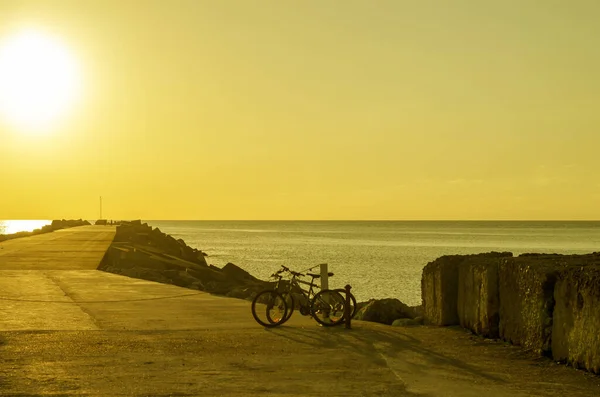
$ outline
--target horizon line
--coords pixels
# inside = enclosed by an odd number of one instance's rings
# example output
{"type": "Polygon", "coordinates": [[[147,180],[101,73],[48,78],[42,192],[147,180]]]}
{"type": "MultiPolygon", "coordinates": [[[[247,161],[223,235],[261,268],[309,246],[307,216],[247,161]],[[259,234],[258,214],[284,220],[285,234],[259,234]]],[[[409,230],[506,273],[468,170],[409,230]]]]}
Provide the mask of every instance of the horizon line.
{"type": "MultiPolygon", "coordinates": [[[[133,221],[137,220],[146,221],[183,221],[206,222],[600,222],[600,219],[172,219],[128,218],[119,219],[103,218],[107,220],[118,221],[133,221]]],[[[80,219],[90,221],[95,221],[102,218],[22,218],[19,219],[13,218],[11,219],[0,219],[0,221],[46,221],[76,219],[80,219]]]]}

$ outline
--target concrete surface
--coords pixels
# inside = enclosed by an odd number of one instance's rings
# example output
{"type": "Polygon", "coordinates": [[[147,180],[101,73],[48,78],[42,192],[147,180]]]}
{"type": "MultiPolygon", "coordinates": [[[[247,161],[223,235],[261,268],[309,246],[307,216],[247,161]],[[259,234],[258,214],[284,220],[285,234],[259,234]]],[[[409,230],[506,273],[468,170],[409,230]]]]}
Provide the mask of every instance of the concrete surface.
{"type": "Polygon", "coordinates": [[[352,329],[318,327],[314,321],[295,313],[288,323],[278,329],[264,329],[253,321],[248,301],[220,297],[184,288],[94,271],[115,230],[104,227],[83,227],[0,244],[0,307],[0,396],[84,395],[95,396],[354,396],[564,396],[578,397],[600,395],[600,378],[529,355],[515,347],[478,338],[458,328],[417,327],[405,328],[355,321],[352,329]]]}
{"type": "Polygon", "coordinates": [[[86,269],[95,270],[114,237],[116,228],[112,226],[84,226],[67,229],[63,229],[53,232],[40,235],[9,240],[0,243],[0,270],[81,270],[86,269]]]}

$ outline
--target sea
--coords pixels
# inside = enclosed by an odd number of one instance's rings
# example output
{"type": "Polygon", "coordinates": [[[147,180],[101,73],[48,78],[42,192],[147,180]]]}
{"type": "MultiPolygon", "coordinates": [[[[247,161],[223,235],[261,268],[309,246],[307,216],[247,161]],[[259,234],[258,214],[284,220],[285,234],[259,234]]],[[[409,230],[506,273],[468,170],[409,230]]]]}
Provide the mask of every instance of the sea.
{"type": "MultiPolygon", "coordinates": [[[[563,221],[183,221],[143,220],[176,238],[182,238],[189,245],[208,253],[207,263],[221,267],[230,261],[261,279],[266,279],[283,265],[300,272],[318,272],[320,264],[326,263],[334,276],[329,279],[329,288],[350,285],[358,301],[374,298],[397,298],[409,305],[421,304],[420,286],[422,269],[429,262],[443,255],[480,253],[494,251],[509,251],[516,255],[524,253],[547,253],[580,254],[600,251],[600,222],[594,221],[567,222],[563,221]]],[[[6,226],[6,222],[0,221],[0,235],[6,226]]]]}

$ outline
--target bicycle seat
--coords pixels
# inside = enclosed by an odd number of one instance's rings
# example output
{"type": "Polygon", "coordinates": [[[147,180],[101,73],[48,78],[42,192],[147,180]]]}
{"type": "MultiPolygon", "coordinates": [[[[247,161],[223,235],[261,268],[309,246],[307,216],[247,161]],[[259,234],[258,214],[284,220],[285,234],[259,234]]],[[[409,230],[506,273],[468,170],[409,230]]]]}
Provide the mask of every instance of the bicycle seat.
{"type": "MultiPolygon", "coordinates": [[[[315,278],[319,278],[322,276],[319,274],[307,273],[307,275],[312,277],[315,278]]],[[[330,272],[328,272],[328,276],[334,276],[334,273],[330,272]]]]}

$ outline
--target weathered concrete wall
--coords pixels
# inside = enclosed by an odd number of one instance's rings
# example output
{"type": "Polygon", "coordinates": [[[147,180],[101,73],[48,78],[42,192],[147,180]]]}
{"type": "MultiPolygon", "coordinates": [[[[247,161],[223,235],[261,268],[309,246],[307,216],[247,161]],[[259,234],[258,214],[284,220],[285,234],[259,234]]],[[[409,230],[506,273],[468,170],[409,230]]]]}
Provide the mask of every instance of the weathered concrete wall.
{"type": "Polygon", "coordinates": [[[583,255],[527,254],[512,258],[510,253],[489,253],[469,256],[444,256],[428,264],[423,270],[422,281],[423,311],[426,323],[437,325],[452,325],[459,324],[483,336],[502,339],[543,355],[552,355],[555,360],[568,362],[576,367],[600,374],[600,253],[583,255]]]}
{"type": "Polygon", "coordinates": [[[427,324],[438,325],[456,325],[459,323],[457,311],[458,283],[458,267],[465,257],[458,255],[452,256],[443,256],[427,264],[423,270],[421,284],[424,319],[427,324]]]}
{"type": "Polygon", "coordinates": [[[456,325],[460,324],[460,320],[458,312],[459,276],[459,270],[463,263],[468,260],[485,260],[485,258],[492,258],[512,256],[512,253],[503,253],[492,252],[474,255],[463,255],[443,256],[427,264],[423,270],[422,277],[422,291],[423,311],[425,322],[434,325],[456,325]]]}
{"type": "Polygon", "coordinates": [[[559,275],[554,292],[555,304],[552,332],[552,355],[555,360],[567,362],[577,368],[582,368],[600,375],[600,266],[597,260],[591,259],[591,265],[582,260],[581,266],[574,266],[559,275]]]}
{"type": "Polygon", "coordinates": [[[517,257],[511,260],[502,262],[499,267],[500,323],[499,328],[500,337],[504,340],[534,351],[540,354],[547,354],[551,348],[552,317],[554,306],[554,300],[553,296],[554,288],[561,267],[561,256],[555,255],[529,255],[517,257]]]}
{"type": "Polygon", "coordinates": [[[459,265],[457,310],[459,321],[461,326],[470,330],[477,334],[490,338],[499,338],[499,326],[500,310],[498,272],[500,263],[512,257],[512,253],[503,253],[496,257],[484,256],[468,257],[459,265]]]}

